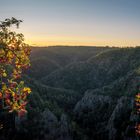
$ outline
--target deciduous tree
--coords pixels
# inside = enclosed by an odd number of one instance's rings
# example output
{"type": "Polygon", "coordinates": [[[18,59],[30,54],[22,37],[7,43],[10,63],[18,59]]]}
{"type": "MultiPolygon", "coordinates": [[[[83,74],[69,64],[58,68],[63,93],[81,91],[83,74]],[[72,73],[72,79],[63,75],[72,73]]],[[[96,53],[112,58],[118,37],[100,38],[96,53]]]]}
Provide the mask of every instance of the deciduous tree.
{"type": "Polygon", "coordinates": [[[15,31],[11,31],[10,29],[12,25],[14,25],[18,28],[20,23],[23,21],[19,20],[18,20],[12,17],[11,19],[5,19],[5,21],[1,21],[0,24],[0,101],[1,109],[4,109],[9,111],[10,112],[17,112],[18,116],[23,116],[26,112],[27,96],[30,94],[31,90],[30,88],[25,86],[24,81],[21,81],[21,76],[24,70],[28,68],[30,65],[29,54],[30,56],[30,47],[26,44],[24,42],[24,35],[20,33],[16,33],[15,31]]]}

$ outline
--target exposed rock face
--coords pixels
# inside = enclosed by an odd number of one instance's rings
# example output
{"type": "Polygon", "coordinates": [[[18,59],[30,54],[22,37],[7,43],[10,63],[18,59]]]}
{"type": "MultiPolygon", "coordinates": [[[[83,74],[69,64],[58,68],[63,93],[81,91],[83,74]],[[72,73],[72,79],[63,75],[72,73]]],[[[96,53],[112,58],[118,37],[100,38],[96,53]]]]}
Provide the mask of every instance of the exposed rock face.
{"type": "Polygon", "coordinates": [[[61,119],[59,122],[58,120],[54,114],[47,109],[41,114],[40,119],[40,135],[39,140],[72,140],[70,136],[70,131],[69,124],[68,124],[66,115],[63,114],[61,117],[61,119]]]}
{"type": "Polygon", "coordinates": [[[90,93],[86,93],[82,100],[78,102],[74,110],[76,120],[80,126],[84,128],[84,127],[88,129],[88,133],[90,130],[90,134],[89,132],[88,135],[92,135],[92,138],[98,139],[117,140],[127,140],[129,139],[134,140],[135,138],[135,130],[134,128],[137,117],[132,111],[134,107],[134,101],[132,98],[128,97],[121,97],[118,101],[108,96],[98,95],[94,95],[90,93]]]}
{"type": "Polygon", "coordinates": [[[108,124],[107,128],[109,131],[109,140],[112,140],[125,139],[126,135],[125,137],[126,134],[128,138],[128,134],[125,133],[128,133],[131,128],[131,134],[133,130],[134,132],[134,127],[129,124],[133,121],[134,121],[135,118],[134,114],[130,113],[132,112],[134,102],[133,102],[132,98],[125,97],[121,97],[118,101],[118,102],[108,122],[108,124]]]}
{"type": "Polygon", "coordinates": [[[72,140],[71,136],[70,135],[70,127],[67,120],[67,116],[64,114],[62,114],[60,122],[59,121],[60,127],[59,132],[60,138],[57,140],[72,140]]]}
{"type": "Polygon", "coordinates": [[[112,101],[111,97],[107,96],[99,95],[93,95],[89,93],[85,94],[85,95],[82,99],[82,100],[78,102],[74,110],[75,114],[76,112],[80,112],[84,110],[85,109],[92,109],[92,111],[95,111],[96,108],[100,106],[101,107],[103,107],[106,103],[106,105],[110,105],[112,101]]]}
{"type": "Polygon", "coordinates": [[[74,112],[78,118],[82,117],[84,115],[92,115],[92,121],[93,119],[96,123],[99,119],[101,122],[101,120],[103,121],[107,119],[110,115],[109,114],[109,110],[112,110],[112,98],[108,96],[98,95],[86,94],[82,99],[82,100],[78,102],[74,110],[74,112]]]}
{"type": "Polygon", "coordinates": [[[55,115],[47,109],[41,114],[40,119],[40,134],[43,139],[54,139],[56,135],[57,131],[58,123],[58,121],[55,115]]]}
{"type": "Polygon", "coordinates": [[[109,119],[114,107],[113,103],[113,99],[112,98],[108,96],[98,95],[86,94],[82,99],[82,100],[78,102],[74,110],[76,120],[83,128],[86,127],[89,132],[90,130],[90,135],[96,139],[102,139],[102,137],[107,137],[106,134],[106,129],[105,129],[107,124],[107,120],[109,119]]]}

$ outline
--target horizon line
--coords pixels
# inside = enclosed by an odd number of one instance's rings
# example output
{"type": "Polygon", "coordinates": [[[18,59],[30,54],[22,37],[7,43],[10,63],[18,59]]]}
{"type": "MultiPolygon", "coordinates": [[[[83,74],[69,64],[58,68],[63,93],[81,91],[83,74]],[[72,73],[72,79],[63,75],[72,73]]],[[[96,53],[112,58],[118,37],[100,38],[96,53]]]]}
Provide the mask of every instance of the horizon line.
{"type": "Polygon", "coordinates": [[[29,46],[34,47],[108,47],[113,48],[111,47],[118,48],[133,48],[140,47],[140,45],[139,45],[131,46],[133,45],[127,46],[129,45],[125,46],[118,46],[112,45],[114,46],[106,45],[102,46],[104,45],[33,45],[29,44],[29,46]]]}

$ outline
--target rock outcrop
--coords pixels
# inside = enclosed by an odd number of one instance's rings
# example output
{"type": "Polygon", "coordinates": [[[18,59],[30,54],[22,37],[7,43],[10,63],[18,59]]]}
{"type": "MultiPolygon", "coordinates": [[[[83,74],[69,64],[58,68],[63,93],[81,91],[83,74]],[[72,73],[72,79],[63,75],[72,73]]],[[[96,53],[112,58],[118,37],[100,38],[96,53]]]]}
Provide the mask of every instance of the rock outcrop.
{"type": "Polygon", "coordinates": [[[75,118],[75,119],[82,128],[84,128],[86,127],[88,132],[90,132],[90,135],[96,139],[103,139],[99,136],[107,137],[106,134],[106,130],[107,120],[109,119],[114,108],[113,99],[111,97],[107,96],[99,95],[94,95],[86,93],[82,100],[78,102],[74,110],[75,118]]]}
{"type": "Polygon", "coordinates": [[[137,117],[133,111],[134,105],[134,99],[130,97],[121,97],[117,100],[118,99],[112,97],[101,95],[96,95],[92,93],[86,93],[84,97],[78,102],[74,109],[75,119],[79,125],[83,128],[86,127],[88,131],[88,135],[92,135],[93,138],[98,139],[120,140],[124,140],[131,139],[131,140],[135,139],[135,130],[134,128],[137,117]]]}
{"type": "Polygon", "coordinates": [[[72,140],[71,136],[70,135],[70,129],[69,124],[67,120],[67,118],[65,114],[62,114],[60,121],[58,121],[57,117],[50,111],[47,109],[40,115],[40,122],[39,120],[40,130],[40,135],[39,140],[72,140]]]}
{"type": "Polygon", "coordinates": [[[125,137],[128,137],[128,133],[131,128],[131,133],[135,132],[134,131],[134,128],[132,124],[134,120],[134,114],[132,114],[132,110],[133,108],[134,102],[132,98],[125,97],[121,97],[118,101],[116,106],[108,122],[108,124],[107,128],[109,131],[109,140],[112,140],[125,139],[125,137]]]}

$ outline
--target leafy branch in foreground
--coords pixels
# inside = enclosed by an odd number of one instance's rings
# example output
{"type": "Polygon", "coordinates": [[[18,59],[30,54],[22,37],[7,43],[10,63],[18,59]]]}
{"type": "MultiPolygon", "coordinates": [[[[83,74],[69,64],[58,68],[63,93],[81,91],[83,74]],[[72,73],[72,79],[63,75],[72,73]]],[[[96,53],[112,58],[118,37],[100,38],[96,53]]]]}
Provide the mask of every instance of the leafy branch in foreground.
{"type": "Polygon", "coordinates": [[[30,56],[30,47],[26,44],[24,42],[24,36],[25,35],[14,32],[9,29],[12,25],[14,25],[18,28],[20,23],[23,21],[19,20],[18,20],[12,17],[11,19],[5,19],[5,21],[1,21],[0,24],[0,101],[1,109],[4,109],[10,111],[8,112],[13,112],[13,111],[17,112],[20,117],[24,115],[26,112],[27,97],[29,93],[30,95],[31,90],[30,88],[25,86],[23,81],[20,80],[22,74],[24,70],[28,68],[30,65],[29,54],[30,56]]]}
{"type": "MultiPolygon", "coordinates": [[[[136,109],[138,117],[140,114],[140,93],[138,93],[135,98],[136,109]]],[[[139,135],[140,135],[140,123],[137,123],[135,129],[136,127],[136,134],[139,135]]]]}

